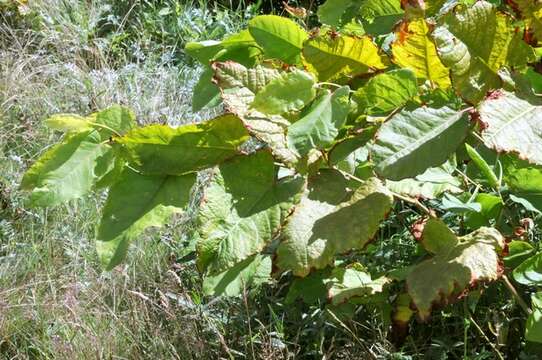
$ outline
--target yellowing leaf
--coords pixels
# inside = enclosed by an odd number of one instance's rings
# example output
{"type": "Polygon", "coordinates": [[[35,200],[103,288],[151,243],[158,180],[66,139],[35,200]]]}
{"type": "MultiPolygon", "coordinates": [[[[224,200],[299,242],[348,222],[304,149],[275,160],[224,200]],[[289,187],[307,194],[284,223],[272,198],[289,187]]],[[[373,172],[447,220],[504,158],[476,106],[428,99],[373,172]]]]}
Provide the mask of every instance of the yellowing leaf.
{"type": "Polygon", "coordinates": [[[522,40],[521,35],[510,25],[511,21],[493,5],[485,1],[479,1],[471,7],[458,7],[451,13],[444,17],[443,26],[438,27],[433,34],[443,63],[451,69],[453,83],[454,87],[464,99],[471,103],[478,103],[490,90],[502,87],[502,81],[497,72],[504,66],[519,68],[534,60],[533,50],[522,40]]]}
{"type": "Polygon", "coordinates": [[[84,131],[92,129],[92,127],[89,123],[89,119],[78,115],[72,114],[58,114],[52,116],[46,120],[45,119],[45,124],[50,128],[57,130],[68,131],[84,131]]]}
{"type": "Polygon", "coordinates": [[[433,41],[430,37],[430,27],[424,19],[418,19],[408,22],[404,22],[401,26],[396,39],[392,46],[393,61],[401,67],[411,69],[415,73],[418,78],[428,80],[437,86],[445,89],[451,86],[451,82],[449,76],[449,71],[442,63],[437,53],[436,47],[433,41]]]}
{"type": "Polygon", "coordinates": [[[315,73],[320,81],[337,80],[343,77],[352,77],[387,68],[387,59],[379,53],[378,47],[373,43],[371,37],[336,36],[331,33],[328,33],[308,40],[304,43],[303,52],[303,61],[310,71],[315,73]]]}

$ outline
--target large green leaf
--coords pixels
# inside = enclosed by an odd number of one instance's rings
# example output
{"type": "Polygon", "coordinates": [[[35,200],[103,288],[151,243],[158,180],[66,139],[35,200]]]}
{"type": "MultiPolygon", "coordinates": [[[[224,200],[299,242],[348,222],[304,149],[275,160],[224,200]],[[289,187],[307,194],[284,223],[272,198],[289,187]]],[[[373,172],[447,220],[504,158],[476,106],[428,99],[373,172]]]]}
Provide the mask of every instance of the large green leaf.
{"type": "Polygon", "coordinates": [[[493,70],[497,70],[506,62],[508,45],[510,40],[510,30],[508,27],[506,16],[498,12],[493,4],[485,1],[478,1],[472,7],[461,6],[453,10],[455,11],[447,15],[444,20],[445,25],[456,37],[460,41],[467,46],[472,57],[477,57],[484,61],[489,68],[493,70]]]}
{"type": "Polygon", "coordinates": [[[515,281],[521,284],[531,286],[538,286],[542,285],[542,251],[524,261],[519,266],[514,269],[513,274],[515,281]]]}
{"type": "Polygon", "coordinates": [[[266,57],[279,59],[289,64],[296,64],[300,62],[301,50],[303,46],[303,42],[307,39],[307,33],[297,24],[293,21],[283,17],[272,15],[263,15],[256,17],[249,22],[249,31],[258,44],[264,51],[266,57]]]}
{"type": "Polygon", "coordinates": [[[479,211],[469,211],[465,214],[464,223],[466,228],[475,229],[484,226],[489,226],[490,224],[498,219],[504,205],[502,198],[496,195],[485,193],[479,193],[474,199],[474,203],[481,205],[479,211]]]}
{"type": "Polygon", "coordinates": [[[433,84],[444,89],[450,87],[449,71],[442,63],[437,53],[435,44],[429,35],[430,31],[428,23],[423,19],[418,19],[408,22],[403,22],[397,34],[397,38],[392,45],[393,61],[402,68],[412,69],[418,78],[428,80],[433,84]]]}
{"type": "Polygon", "coordinates": [[[290,286],[285,300],[288,305],[299,299],[308,304],[314,304],[318,302],[330,301],[332,305],[339,305],[345,303],[352,298],[369,298],[373,295],[383,292],[385,285],[389,283],[391,279],[384,276],[375,279],[374,280],[361,263],[353,263],[345,267],[341,266],[334,268],[327,268],[315,271],[303,278],[296,277],[290,286]]]}
{"type": "Polygon", "coordinates": [[[340,27],[346,24],[354,18],[359,16],[364,21],[363,25],[369,29],[371,33],[378,35],[389,32],[394,22],[398,20],[403,12],[400,0],[328,0],[319,7],[317,13],[322,23],[336,27],[340,27]],[[373,32],[378,27],[382,27],[382,22],[387,26],[387,30],[383,31],[373,32]]]}
{"type": "Polygon", "coordinates": [[[482,102],[479,108],[480,118],[485,125],[482,135],[486,146],[500,152],[515,152],[522,158],[534,163],[542,164],[542,101],[539,99],[524,99],[519,97],[512,93],[506,92],[499,92],[482,102]]]}
{"type": "Polygon", "coordinates": [[[100,260],[104,267],[109,270],[120,263],[125,257],[129,244],[147,228],[153,226],[161,226],[175,213],[182,212],[188,203],[190,191],[196,180],[196,174],[192,173],[182,176],[148,176],[142,175],[126,167],[118,180],[110,189],[103,211],[102,218],[97,231],[97,249],[100,260]]]}
{"type": "Polygon", "coordinates": [[[371,240],[378,229],[379,224],[390,210],[394,199],[376,178],[372,178],[353,192],[347,190],[348,180],[335,170],[321,170],[319,174],[312,178],[307,190],[283,231],[283,239],[277,251],[277,264],[283,270],[292,270],[296,276],[307,276],[312,269],[320,269],[332,264],[335,256],[353,249],[362,249],[371,240]]]}
{"type": "Polygon", "coordinates": [[[313,38],[306,41],[303,48],[303,57],[304,63],[310,71],[315,73],[320,81],[338,80],[343,77],[352,77],[387,68],[387,59],[379,53],[378,47],[373,43],[371,38],[366,36],[361,38],[357,37],[344,35],[338,36],[327,33],[313,38]]]}
{"type": "Polygon", "coordinates": [[[355,161],[362,157],[364,162],[369,154],[366,146],[368,142],[372,140],[378,129],[378,126],[369,126],[369,127],[362,129],[356,136],[348,137],[335,144],[329,152],[328,161],[331,165],[336,165],[346,160],[346,161],[350,162],[354,160],[353,166],[357,165],[355,161]]]}
{"type": "Polygon", "coordinates": [[[402,13],[401,4],[401,0],[363,0],[362,5],[360,12],[363,18],[369,20],[376,20],[384,16],[389,15],[402,13]]]}
{"type": "Polygon", "coordinates": [[[307,72],[298,70],[286,73],[282,73],[276,78],[271,81],[257,93],[251,106],[255,109],[265,114],[281,114],[293,111],[299,111],[306,105],[316,96],[315,79],[313,75],[307,72]]]}
{"type": "Polygon", "coordinates": [[[413,177],[422,173],[428,168],[441,165],[456,149],[465,137],[469,126],[469,121],[463,112],[458,112],[446,107],[436,109],[423,107],[412,111],[404,110],[393,116],[390,120],[383,124],[377,133],[375,142],[371,149],[371,156],[376,165],[376,171],[383,176],[391,180],[400,180],[406,178],[413,177]]]}
{"type": "Polygon", "coordinates": [[[275,69],[262,66],[257,66],[252,69],[248,69],[242,65],[231,62],[224,63],[214,63],[213,67],[215,71],[215,81],[221,90],[225,108],[229,111],[238,115],[246,125],[252,135],[266,143],[270,146],[275,156],[286,163],[294,163],[298,160],[296,154],[287,147],[286,130],[290,123],[287,119],[278,115],[267,115],[250,108],[250,104],[254,101],[255,94],[261,90],[272,80],[280,76],[280,72],[275,69]]]}
{"type": "Polygon", "coordinates": [[[514,269],[526,260],[531,256],[532,256],[535,249],[531,243],[525,241],[517,240],[513,240],[508,243],[508,254],[503,259],[505,264],[507,268],[514,269]]]}
{"type": "Polygon", "coordinates": [[[407,289],[417,309],[422,320],[427,320],[434,304],[445,304],[461,295],[467,288],[479,282],[485,282],[497,280],[501,273],[501,268],[499,254],[505,245],[504,237],[496,230],[492,228],[481,228],[467,235],[458,238],[442,223],[437,220],[430,220],[423,233],[423,242],[427,249],[436,254],[431,258],[413,267],[407,277],[407,289]]]}
{"type": "Polygon", "coordinates": [[[458,244],[458,238],[441,219],[435,218],[429,218],[423,226],[423,231],[419,240],[418,241],[422,244],[426,251],[434,255],[441,253],[445,253],[454,247],[458,244]]]}
{"type": "Polygon", "coordinates": [[[498,12],[495,6],[485,1],[479,1],[471,7],[461,7],[445,17],[444,25],[436,29],[433,35],[436,41],[441,58],[445,65],[451,68],[452,78],[454,86],[463,98],[472,103],[476,103],[483,99],[487,92],[500,87],[502,82],[497,73],[500,68],[506,65],[516,67],[525,65],[529,61],[533,61],[533,50],[517,35],[504,14],[498,12]]]}
{"type": "Polygon", "coordinates": [[[476,57],[470,55],[468,47],[456,38],[447,28],[439,27],[434,31],[433,35],[437,44],[440,56],[444,64],[450,67],[454,87],[458,92],[462,98],[471,103],[477,103],[492,89],[496,89],[502,86],[502,82],[497,73],[491,70],[483,61],[476,57]]]}
{"type": "Polygon", "coordinates": [[[307,304],[314,304],[319,302],[326,302],[328,293],[327,290],[327,283],[328,285],[331,269],[327,268],[313,272],[304,278],[295,277],[288,289],[288,292],[285,299],[285,304],[291,304],[296,300],[300,299],[307,304]]]}
{"type": "Polygon", "coordinates": [[[70,200],[79,198],[89,192],[101,175],[99,169],[101,159],[109,158],[108,156],[113,150],[96,130],[88,130],[67,136],[63,141],[49,150],[36,161],[25,174],[21,183],[21,188],[32,191],[30,198],[33,205],[38,206],[54,206],[70,200]]]}
{"type": "Polygon", "coordinates": [[[262,250],[277,235],[288,213],[296,200],[296,194],[300,193],[303,185],[303,179],[299,177],[294,178],[288,177],[280,180],[276,179],[276,169],[272,155],[266,150],[247,156],[239,156],[221,165],[220,169],[205,192],[198,218],[200,240],[198,244],[198,264],[201,269],[213,274],[220,273],[262,250]]]}
{"type": "Polygon", "coordinates": [[[221,295],[228,296],[236,296],[241,294],[246,290],[253,288],[267,281],[270,276],[272,268],[272,262],[271,257],[262,255],[254,255],[239,263],[227,270],[217,275],[205,275],[203,282],[203,294],[208,295],[217,296],[221,295]]]}
{"type": "Polygon", "coordinates": [[[359,89],[354,93],[353,98],[359,105],[361,111],[370,115],[387,113],[404,105],[411,99],[418,94],[418,87],[415,75],[411,70],[405,69],[400,69],[377,75],[369,80],[365,86],[359,89]]]}
{"type": "Polygon", "coordinates": [[[349,88],[346,86],[337,90],[333,93],[327,92],[316,100],[301,119],[300,119],[288,127],[288,142],[291,148],[296,150],[300,155],[304,156],[312,149],[323,149],[332,143],[338,134],[340,129],[344,124],[350,108],[349,95],[349,88]]]}
{"type": "Polygon", "coordinates": [[[111,171],[116,163],[122,162],[116,157],[117,153],[109,143],[110,138],[124,134],[135,126],[135,115],[130,109],[117,105],[115,105],[86,117],[66,114],[57,115],[46,120],[46,124],[52,128],[69,132],[62,142],[45,153],[28,171],[22,179],[22,189],[32,190],[31,203],[37,206],[53,206],[82,196],[89,192],[93,186],[101,187],[104,181],[111,177],[111,171]]]}
{"type": "Polygon", "coordinates": [[[134,167],[145,174],[159,174],[178,175],[214,166],[238,154],[238,149],[249,137],[248,133],[240,119],[232,114],[227,114],[199,124],[189,125],[173,128],[163,125],[152,125],[135,129],[123,137],[115,140],[125,148],[134,167]]]}
{"type": "Polygon", "coordinates": [[[319,18],[322,23],[336,27],[340,27],[348,23],[354,18],[358,18],[363,21],[363,26],[369,30],[368,32],[377,35],[385,34],[391,30],[393,23],[397,21],[403,13],[400,0],[328,0],[318,8],[318,14],[319,18]]]}

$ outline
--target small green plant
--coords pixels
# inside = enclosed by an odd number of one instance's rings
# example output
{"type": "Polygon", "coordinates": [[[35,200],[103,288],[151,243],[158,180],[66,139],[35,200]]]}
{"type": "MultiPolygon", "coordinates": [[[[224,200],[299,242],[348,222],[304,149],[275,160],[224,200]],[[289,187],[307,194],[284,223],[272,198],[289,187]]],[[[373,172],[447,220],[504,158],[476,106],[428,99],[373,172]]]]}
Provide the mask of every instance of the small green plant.
{"type": "MultiPolygon", "coordinates": [[[[206,122],[174,128],[163,125],[138,126],[131,111],[118,105],[89,116],[58,115],[46,120],[49,126],[67,133],[62,141],[37,160],[23,178],[22,187],[31,191],[30,200],[37,206],[53,206],[82,196],[96,189],[109,189],[97,233],[97,252],[106,270],[122,263],[131,242],[149,227],[165,225],[173,214],[186,210],[200,171],[209,175],[198,208],[196,238],[197,265],[203,276],[205,294],[235,296],[281,276],[291,283],[285,301],[321,299],[335,305],[369,299],[386,306],[392,301],[391,319],[397,334],[403,334],[413,316],[428,322],[434,309],[469,296],[469,291],[501,282],[526,315],[525,340],[542,343],[542,253],[539,248],[537,227],[542,209],[542,104],[539,68],[538,39],[542,39],[542,5],[535,1],[470,1],[328,0],[317,10],[322,27],[306,31],[307,12],[291,8],[294,19],[270,15],[254,17],[246,29],[223,40],[188,43],[185,51],[206,67],[194,92],[195,110],[223,104],[226,113],[206,122]],[[394,237],[382,225],[390,214],[399,215],[406,208],[417,220],[399,227],[398,234],[410,231],[418,243],[417,256],[399,262],[396,268],[379,267],[367,259],[378,254],[371,242],[394,237]],[[523,298],[532,294],[531,305],[523,298]]],[[[497,357],[503,358],[498,348],[491,345],[497,357]]],[[[472,319],[466,304],[465,317],[472,319]]]]}

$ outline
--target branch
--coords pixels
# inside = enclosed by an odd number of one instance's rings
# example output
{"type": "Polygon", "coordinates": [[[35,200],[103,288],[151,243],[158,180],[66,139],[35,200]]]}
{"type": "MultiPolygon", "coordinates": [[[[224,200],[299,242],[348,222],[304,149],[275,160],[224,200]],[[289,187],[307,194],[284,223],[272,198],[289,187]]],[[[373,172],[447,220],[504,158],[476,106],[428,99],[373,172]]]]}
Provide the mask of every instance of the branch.
{"type": "MultiPolygon", "coordinates": [[[[389,189],[387,190],[395,197],[399,199],[412,204],[418,207],[424,212],[431,217],[436,217],[435,213],[423,204],[417,199],[408,197],[394,192],[389,189]]],[[[338,171],[343,175],[364,185],[365,181],[355,176],[344,171],[334,167],[334,169],[338,171]]]]}

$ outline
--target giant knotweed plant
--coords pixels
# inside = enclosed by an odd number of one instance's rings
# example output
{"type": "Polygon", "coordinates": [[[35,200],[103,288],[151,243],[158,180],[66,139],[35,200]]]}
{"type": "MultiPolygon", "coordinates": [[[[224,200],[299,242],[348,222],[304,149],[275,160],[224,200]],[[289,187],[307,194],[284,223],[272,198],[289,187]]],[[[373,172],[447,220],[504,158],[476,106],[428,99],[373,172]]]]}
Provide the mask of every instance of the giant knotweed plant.
{"type": "Polygon", "coordinates": [[[435,305],[441,306],[465,296],[471,290],[502,279],[529,315],[525,336],[532,341],[542,341],[542,294],[533,291],[542,284],[542,255],[531,235],[536,216],[542,211],[542,107],[539,45],[542,40],[542,2],[535,0],[494,1],[396,0],[329,0],[317,10],[321,28],[306,29],[303,9],[289,9],[293,18],[268,15],[255,17],[245,30],[221,40],[187,44],[186,52],[206,67],[194,92],[194,109],[223,105],[226,113],[212,120],[174,128],[164,125],[137,126],[131,111],[118,105],[86,117],[59,115],[46,120],[50,127],[66,132],[61,142],[47,152],[27,171],[21,186],[31,191],[30,199],[37,206],[54,206],[101,188],[109,188],[97,234],[97,252],[105,268],[110,270],[124,259],[130,243],[148,227],[164,225],[173,214],[186,209],[199,171],[213,172],[201,195],[197,218],[197,265],[203,276],[205,294],[233,296],[286,274],[292,282],[288,300],[321,297],[334,304],[382,294],[396,304],[395,323],[405,325],[413,315],[427,321],[435,305]],[[418,215],[411,229],[423,255],[409,266],[382,273],[359,262],[370,243],[375,240],[385,219],[405,205],[418,215]],[[528,309],[506,274],[533,292],[532,309],[528,309]]]}

